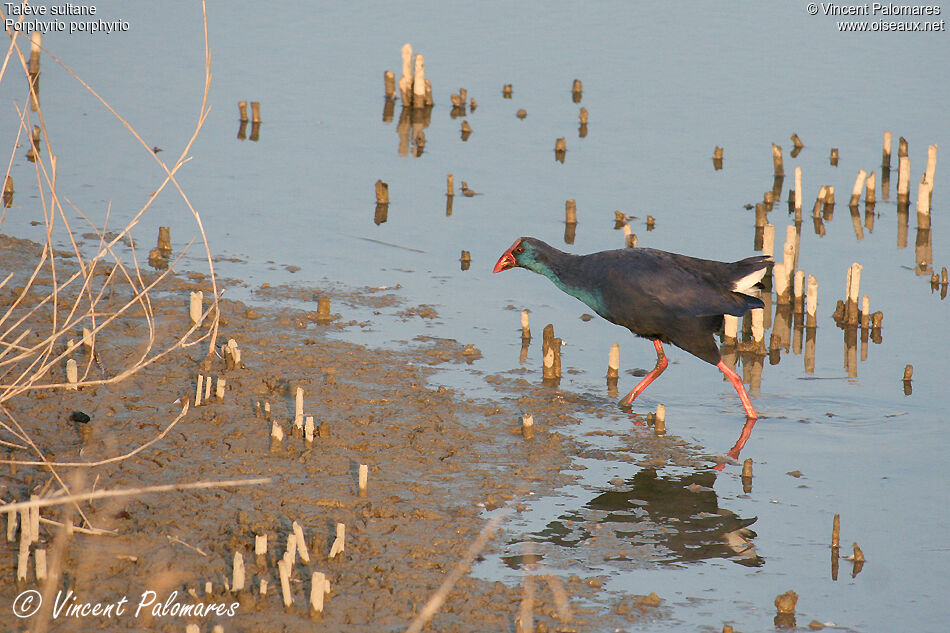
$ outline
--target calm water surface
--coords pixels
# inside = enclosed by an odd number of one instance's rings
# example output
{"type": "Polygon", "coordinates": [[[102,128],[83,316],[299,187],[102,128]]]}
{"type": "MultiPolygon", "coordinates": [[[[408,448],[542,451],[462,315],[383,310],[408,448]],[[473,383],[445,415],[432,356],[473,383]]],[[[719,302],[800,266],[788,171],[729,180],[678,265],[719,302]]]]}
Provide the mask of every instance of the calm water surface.
{"type": "MultiPolygon", "coordinates": [[[[606,322],[579,320],[586,308],[530,272],[490,273],[497,256],[519,235],[534,235],[575,254],[623,246],[623,235],[612,227],[615,209],[640,218],[631,224],[642,245],[728,261],[754,254],[754,214],[743,208],[772,188],[771,141],[784,145],[787,179],[769,221],[776,226],[779,253],[787,224],[786,203],[796,165],[802,167],[805,212],[798,265],[820,281],[814,373],[806,373],[803,356],[783,350],[778,365],[765,361],[754,404],[764,414],[742,456],[755,460],[754,490],[743,494],[737,466],[703,474],[701,500],[688,496],[695,472],[664,467],[653,476],[632,463],[582,457],[583,481],[556,496],[534,499],[510,531],[539,541],[548,571],[603,575],[609,590],[658,594],[673,606],[671,619],[638,624],[636,630],[720,629],[724,621],[748,631],[772,628],[774,596],[790,588],[799,592],[799,625],[817,619],[850,630],[940,630],[950,612],[944,597],[950,562],[950,518],[942,485],[949,475],[945,454],[948,303],[917,273],[916,220],[911,217],[906,247],[899,247],[896,195],[897,137],[909,140],[913,184],[923,172],[928,143],[948,148],[947,86],[939,71],[950,50],[946,32],[839,34],[834,18],[808,15],[805,3],[690,3],[526,6],[504,2],[412,4],[219,3],[208,5],[213,78],[210,116],[179,179],[202,217],[215,253],[243,260],[219,265],[219,273],[248,282],[396,286],[409,304],[430,303],[440,315],[430,322],[379,320],[371,331],[345,335],[372,345],[399,345],[421,333],[475,344],[485,356],[470,367],[443,370],[433,380],[461,386],[472,396],[492,395],[481,374],[519,368],[519,310],[529,308],[536,334],[549,321],[565,341],[563,387],[602,400],[605,417],[584,419],[577,435],[598,429],[629,433],[630,419],[615,409],[602,381],[610,344],[620,342],[623,369],[650,368],[653,347],[606,322]],[[400,70],[399,48],[408,41],[424,56],[435,99],[422,156],[399,155],[398,104],[392,122],[383,122],[382,72],[400,70]],[[852,261],[864,265],[861,290],[885,316],[881,343],[871,343],[850,377],[845,367],[845,336],[830,317],[852,261]],[[877,205],[873,228],[857,239],[846,203],[858,169],[880,171],[882,133],[895,132],[890,197],[877,205]],[[756,565],[715,545],[718,528],[690,517],[719,509],[754,518],[756,565]],[[648,550],[644,560],[608,561],[590,555],[578,524],[601,527],[648,550]],[[832,581],[828,545],[833,513],[842,514],[842,544],[859,541],[869,561],[855,578],[846,560],[832,581]],[[257,141],[236,139],[238,100],[261,100],[264,122],[257,141]],[[809,213],[820,185],[835,185],[838,205],[822,236],[816,235],[809,213]],[[463,86],[479,107],[465,116],[474,133],[464,142],[448,96],[463,86]],[[450,172],[484,195],[455,198],[451,216],[446,216],[445,177],[450,172]],[[391,202],[386,223],[374,223],[375,180],[389,182],[391,202]],[[576,199],[579,220],[573,245],[564,243],[564,201],[576,199]],[[901,377],[905,363],[915,364],[913,394],[905,397],[901,377]],[[580,105],[591,112],[586,138],[577,134],[580,105]],[[564,164],[554,161],[554,142],[565,136],[568,149],[564,164]],[[717,144],[725,148],[724,168],[714,171],[710,155],[717,144]],[[796,159],[788,155],[793,131],[806,143],[796,159]],[[583,101],[571,101],[573,79],[583,79],[583,101]],[[696,537],[673,542],[657,526],[696,537]],[[471,269],[459,270],[460,251],[471,251],[471,269]],[[838,167],[829,165],[830,148],[840,148],[838,167]],[[514,84],[513,99],[501,98],[504,83],[514,84]],[[656,217],[656,230],[645,231],[645,216],[656,217]]],[[[49,35],[44,42],[172,160],[187,140],[200,105],[204,58],[199,5],[122,3],[99,11],[130,22],[130,32],[106,36],[49,35]]],[[[163,179],[151,159],[64,71],[46,61],[42,77],[43,112],[59,159],[59,188],[86,212],[100,218],[111,201],[116,225],[142,204],[163,179]]],[[[665,402],[668,430],[716,456],[732,446],[743,420],[735,394],[717,371],[679,350],[670,350],[671,368],[636,404],[641,414],[665,402]]],[[[169,188],[135,231],[148,244],[160,225],[169,225],[178,248],[195,233],[191,216],[169,188]]],[[[933,197],[932,264],[949,265],[942,156],[933,197]]],[[[40,240],[42,233],[26,212],[10,214],[3,231],[40,240]]],[[[475,573],[517,581],[521,573],[493,555],[475,573]]],[[[0,87],[5,109],[24,102],[21,87],[8,79],[0,87]]],[[[29,168],[19,150],[13,168],[17,182],[29,183],[29,168]]],[[[535,343],[526,366],[537,381],[540,352],[535,343]]],[[[4,147],[10,147],[16,129],[0,129],[4,147]]],[[[29,189],[23,186],[17,203],[30,209],[29,189]]],[[[601,437],[599,447],[618,448],[620,440],[601,437]]],[[[228,295],[245,299],[250,289],[232,288],[228,295]]],[[[622,373],[621,391],[636,379],[622,373]]]]}

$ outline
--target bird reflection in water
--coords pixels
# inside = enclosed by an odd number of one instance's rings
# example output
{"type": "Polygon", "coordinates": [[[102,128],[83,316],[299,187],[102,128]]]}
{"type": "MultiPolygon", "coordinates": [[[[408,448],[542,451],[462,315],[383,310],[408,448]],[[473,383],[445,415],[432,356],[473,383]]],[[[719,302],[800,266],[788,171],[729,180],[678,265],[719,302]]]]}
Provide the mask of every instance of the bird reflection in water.
{"type": "MultiPolygon", "coordinates": [[[[582,508],[566,513],[527,539],[566,548],[584,545],[601,528],[610,528],[616,538],[640,546],[650,546],[657,552],[650,561],[670,564],[695,562],[719,558],[731,560],[745,566],[756,567],[764,565],[764,559],[757,554],[751,540],[756,534],[748,528],[757,518],[741,518],[731,511],[719,507],[717,494],[713,488],[717,473],[708,470],[688,473],[683,475],[662,477],[653,469],[646,468],[641,470],[616,490],[602,493],[591,500],[582,508]]],[[[521,556],[505,557],[507,565],[516,568],[523,562],[521,556]]]]}

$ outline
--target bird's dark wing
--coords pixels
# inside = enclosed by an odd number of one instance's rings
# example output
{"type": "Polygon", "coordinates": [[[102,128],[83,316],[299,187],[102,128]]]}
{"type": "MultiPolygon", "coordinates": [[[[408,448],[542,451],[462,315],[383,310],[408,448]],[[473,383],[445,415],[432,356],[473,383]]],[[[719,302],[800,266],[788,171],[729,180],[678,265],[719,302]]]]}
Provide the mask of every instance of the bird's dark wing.
{"type": "Polygon", "coordinates": [[[767,265],[762,258],[751,258],[734,263],[705,260],[651,249],[629,248],[593,254],[583,257],[578,273],[589,279],[605,298],[606,310],[615,322],[636,316],[636,321],[647,319],[661,322],[676,318],[713,316],[727,314],[741,316],[751,308],[763,306],[760,300],[733,290],[737,280],[767,265]]]}

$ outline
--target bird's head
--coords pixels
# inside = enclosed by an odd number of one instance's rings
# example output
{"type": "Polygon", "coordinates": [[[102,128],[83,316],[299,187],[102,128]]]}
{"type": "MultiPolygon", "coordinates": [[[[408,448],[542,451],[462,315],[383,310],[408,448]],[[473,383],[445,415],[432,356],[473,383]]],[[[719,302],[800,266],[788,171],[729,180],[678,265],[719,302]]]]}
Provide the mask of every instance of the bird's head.
{"type": "Polygon", "coordinates": [[[501,256],[494,267],[493,272],[496,273],[516,267],[522,267],[537,271],[541,261],[541,253],[543,242],[529,237],[521,237],[501,256]]]}

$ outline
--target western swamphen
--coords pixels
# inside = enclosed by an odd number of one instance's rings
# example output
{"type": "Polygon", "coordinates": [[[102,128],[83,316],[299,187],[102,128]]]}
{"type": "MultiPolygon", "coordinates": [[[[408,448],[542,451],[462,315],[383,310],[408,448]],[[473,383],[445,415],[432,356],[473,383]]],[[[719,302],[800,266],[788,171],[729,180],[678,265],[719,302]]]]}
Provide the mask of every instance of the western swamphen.
{"type": "Polygon", "coordinates": [[[627,328],[636,335],[653,340],[657,355],[657,365],[618,404],[627,408],[641,392],[664,371],[668,364],[661,343],[670,343],[719,368],[734,386],[749,419],[754,420],[758,417],[738,375],[723,363],[713,335],[722,326],[724,314],[741,316],[751,309],[765,307],[761,299],[746,294],[764,277],[769,261],[767,257],[757,256],[730,263],[700,259],[649,248],[629,248],[579,255],[565,253],[536,238],[521,237],[500,257],[494,268],[495,273],[515,267],[523,267],[548,277],[561,290],[579,299],[608,321],[627,328]]]}

